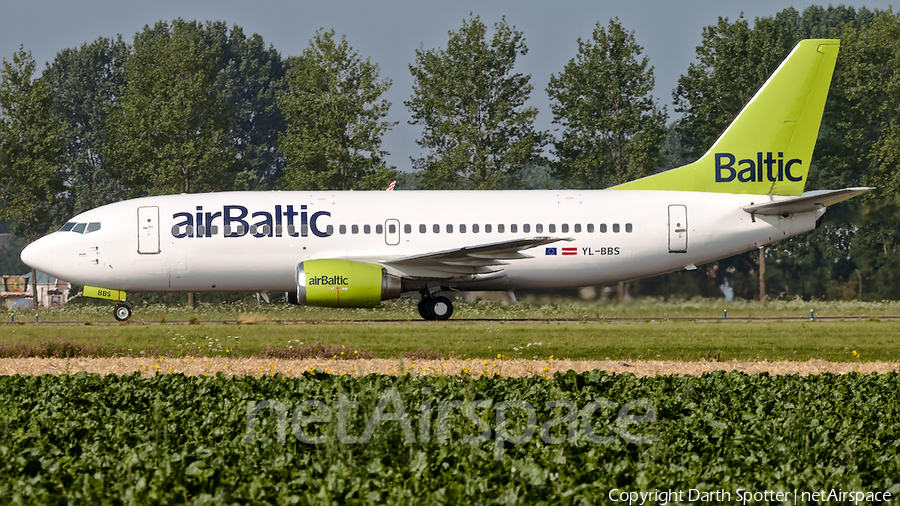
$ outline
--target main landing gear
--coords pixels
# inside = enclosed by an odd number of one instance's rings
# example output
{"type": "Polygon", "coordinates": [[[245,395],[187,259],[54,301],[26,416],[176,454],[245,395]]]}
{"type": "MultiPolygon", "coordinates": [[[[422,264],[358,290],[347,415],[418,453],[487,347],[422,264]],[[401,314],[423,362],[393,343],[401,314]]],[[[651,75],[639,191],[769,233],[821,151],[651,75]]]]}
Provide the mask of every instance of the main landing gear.
{"type": "Polygon", "coordinates": [[[131,318],[132,312],[132,305],[125,301],[119,301],[115,306],[113,315],[116,320],[122,322],[126,321],[131,318]]]}
{"type": "Polygon", "coordinates": [[[425,294],[418,304],[418,310],[420,315],[426,320],[446,320],[450,318],[453,312],[452,302],[446,297],[440,296],[435,297],[425,294]]]}

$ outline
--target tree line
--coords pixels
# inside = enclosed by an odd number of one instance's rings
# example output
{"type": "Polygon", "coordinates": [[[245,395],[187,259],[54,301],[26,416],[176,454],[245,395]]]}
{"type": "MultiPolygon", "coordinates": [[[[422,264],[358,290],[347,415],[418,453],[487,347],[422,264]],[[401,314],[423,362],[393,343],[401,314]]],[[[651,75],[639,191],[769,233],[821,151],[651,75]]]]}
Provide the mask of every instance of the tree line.
{"type": "MultiPolygon", "coordinates": [[[[555,131],[535,129],[536,108],[526,105],[535,88],[532,76],[515,71],[517,59],[527,54],[524,34],[502,19],[490,26],[474,14],[449,33],[445,47],[417,50],[409,69],[414,81],[410,99],[403,102],[421,133],[417,141],[424,155],[411,160],[413,172],[402,172],[387,164],[381,137],[396,124],[386,120],[391,104],[382,98],[393,82],[334,31],[319,30],[300,55],[284,57],[259,36],[222,22],[173,21],[147,26],[128,43],[121,37],[102,39],[60,51],[37,78],[35,62],[24,46],[3,63],[0,73],[0,217],[19,238],[0,254],[3,271],[24,270],[11,253],[79,212],[130,197],[171,193],[235,190],[381,190],[394,178],[406,189],[603,188],[683,164],[705,151],[801,38],[842,38],[842,44],[807,188],[833,188],[868,185],[878,188],[862,199],[830,210],[819,230],[766,249],[770,296],[879,299],[900,297],[900,203],[897,168],[900,157],[900,36],[900,17],[891,11],[811,6],[801,13],[791,8],[755,20],[722,18],[704,29],[696,57],[673,90],[674,121],[650,94],[655,85],[653,67],[632,32],[615,19],[596,24],[590,38],[578,39],[578,52],[546,83],[555,131]]],[[[739,297],[756,297],[758,253],[749,253],[687,272],[636,281],[629,286],[634,295],[718,296],[725,284],[739,297]]]]}

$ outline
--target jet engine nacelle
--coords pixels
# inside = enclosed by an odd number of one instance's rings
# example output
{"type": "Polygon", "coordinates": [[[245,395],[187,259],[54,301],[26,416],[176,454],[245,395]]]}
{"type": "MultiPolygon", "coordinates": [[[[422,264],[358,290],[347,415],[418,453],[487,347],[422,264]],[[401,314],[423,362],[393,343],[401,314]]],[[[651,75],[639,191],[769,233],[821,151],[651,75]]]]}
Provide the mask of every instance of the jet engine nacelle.
{"type": "Polygon", "coordinates": [[[302,261],[297,267],[297,293],[286,293],[288,302],[303,305],[326,307],[380,307],[381,301],[399,297],[403,290],[403,285],[400,277],[390,274],[380,265],[348,260],[328,259],[302,261]]]}

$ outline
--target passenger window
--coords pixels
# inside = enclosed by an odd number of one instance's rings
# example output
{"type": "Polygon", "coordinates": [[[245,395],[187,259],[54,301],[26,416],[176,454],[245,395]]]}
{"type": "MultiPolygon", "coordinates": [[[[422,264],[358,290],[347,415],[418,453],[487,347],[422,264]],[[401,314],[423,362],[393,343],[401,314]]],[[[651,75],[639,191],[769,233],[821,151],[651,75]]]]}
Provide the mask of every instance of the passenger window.
{"type": "Polygon", "coordinates": [[[448,233],[452,233],[453,231],[453,225],[451,224],[447,224],[446,227],[446,232],[448,233]]]}
{"type": "Polygon", "coordinates": [[[491,233],[492,229],[492,225],[488,224],[487,223],[484,227],[485,234],[486,233],[491,233]]]}
{"type": "Polygon", "coordinates": [[[405,224],[404,227],[404,233],[406,234],[410,234],[412,230],[412,226],[409,224],[405,224]]]}
{"type": "Polygon", "coordinates": [[[522,230],[523,228],[523,233],[530,233],[530,225],[528,224],[523,224],[522,230]]]}
{"type": "Polygon", "coordinates": [[[65,232],[69,231],[75,226],[75,222],[69,222],[65,224],[64,224],[60,231],[65,232]]]}
{"type": "Polygon", "coordinates": [[[440,233],[440,225],[438,224],[434,224],[433,227],[433,233],[437,234],[440,233]]]}
{"type": "Polygon", "coordinates": [[[396,234],[397,232],[396,225],[394,224],[390,224],[388,227],[388,233],[391,234],[396,234]]]}
{"type": "Polygon", "coordinates": [[[513,233],[517,233],[517,228],[518,228],[516,224],[511,224],[510,227],[510,232],[513,233]]]}
{"type": "Polygon", "coordinates": [[[459,227],[459,232],[462,233],[466,233],[466,225],[464,224],[460,224],[459,227]]]}
{"type": "Polygon", "coordinates": [[[607,231],[607,225],[605,224],[600,224],[599,229],[600,232],[602,233],[606,233],[607,231]]]}
{"type": "Polygon", "coordinates": [[[351,233],[354,234],[358,234],[359,232],[359,226],[354,224],[354,225],[351,226],[351,233]]]}
{"type": "Polygon", "coordinates": [[[581,231],[581,224],[575,224],[574,227],[574,232],[576,233],[580,233],[581,231]]]}
{"type": "Polygon", "coordinates": [[[383,227],[381,224],[377,224],[375,230],[376,234],[377,234],[381,235],[383,232],[383,227]]]}
{"type": "Polygon", "coordinates": [[[594,224],[588,224],[587,227],[587,232],[590,233],[594,233],[595,229],[595,228],[594,224]]]}
{"type": "Polygon", "coordinates": [[[612,229],[614,233],[619,233],[620,231],[620,226],[617,222],[612,225],[612,229]]]}
{"type": "Polygon", "coordinates": [[[632,233],[633,231],[633,227],[631,223],[626,223],[625,226],[625,232],[628,233],[632,233]]]}
{"type": "Polygon", "coordinates": [[[538,233],[543,233],[543,225],[541,224],[536,224],[535,227],[535,232],[538,233]]]}
{"type": "Polygon", "coordinates": [[[569,231],[569,225],[567,224],[562,224],[561,227],[561,232],[564,233],[568,233],[569,231]]]}
{"type": "Polygon", "coordinates": [[[93,223],[89,223],[85,233],[90,233],[101,229],[101,224],[98,222],[91,222],[93,223]]]}
{"type": "Polygon", "coordinates": [[[347,229],[346,225],[340,225],[339,228],[339,232],[341,235],[345,235],[347,231],[347,229]]]}
{"type": "Polygon", "coordinates": [[[504,225],[502,224],[498,224],[497,231],[499,233],[504,233],[504,225]]]}
{"type": "Polygon", "coordinates": [[[419,233],[424,234],[426,233],[427,229],[426,225],[424,224],[420,224],[419,227],[419,233]]]}
{"type": "Polygon", "coordinates": [[[477,224],[473,224],[472,227],[472,233],[479,233],[480,231],[479,225],[477,224]]]}
{"type": "Polygon", "coordinates": [[[81,234],[83,233],[85,229],[87,224],[85,223],[77,223],[72,230],[73,232],[81,234]]]}
{"type": "Polygon", "coordinates": [[[555,224],[552,224],[548,225],[548,232],[550,233],[554,233],[556,232],[556,228],[555,224]]]}
{"type": "MultiPolygon", "coordinates": [[[[333,225],[327,225],[326,230],[326,235],[329,236],[333,235],[334,231],[334,229],[333,225]]],[[[263,231],[264,229],[263,234],[267,236],[268,234],[269,236],[269,229],[268,225],[265,225],[263,231]]]]}
{"type": "Polygon", "coordinates": [[[370,234],[371,232],[371,226],[367,224],[363,226],[363,230],[364,234],[370,234]]]}

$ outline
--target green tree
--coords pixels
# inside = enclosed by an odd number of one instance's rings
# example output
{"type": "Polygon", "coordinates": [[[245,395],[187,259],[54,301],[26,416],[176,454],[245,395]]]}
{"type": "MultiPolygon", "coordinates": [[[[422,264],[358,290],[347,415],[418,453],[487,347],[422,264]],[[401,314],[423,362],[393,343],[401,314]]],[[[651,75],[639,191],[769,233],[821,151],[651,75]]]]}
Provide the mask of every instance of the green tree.
{"type": "Polygon", "coordinates": [[[126,89],[117,107],[110,112],[107,124],[108,141],[107,148],[112,160],[112,172],[127,185],[131,196],[228,189],[233,185],[229,181],[237,167],[235,154],[227,135],[232,128],[230,112],[215,91],[216,65],[220,56],[216,49],[208,48],[196,35],[188,23],[176,19],[170,30],[165,23],[158,23],[153,32],[147,30],[135,38],[134,51],[128,60],[125,73],[126,89]]]}
{"type": "Polygon", "coordinates": [[[335,32],[320,30],[300,57],[292,58],[284,92],[278,102],[288,127],[277,144],[287,159],[281,183],[285,189],[323,190],[384,189],[394,176],[394,169],[385,165],[384,156],[388,154],[381,147],[381,136],[395,124],[385,120],[391,103],[381,98],[391,84],[390,79],[379,79],[379,66],[363,59],[349,45],[345,37],[335,41],[335,32]]]}
{"type": "MultiPolygon", "coordinates": [[[[278,104],[278,96],[283,88],[286,69],[284,60],[273,47],[266,47],[262,37],[257,34],[247,37],[240,27],[233,25],[222,47],[216,86],[218,95],[230,109],[233,116],[232,130],[228,135],[242,165],[236,185],[238,189],[274,189],[277,181],[281,176],[285,161],[277,146],[278,137],[286,128],[285,121],[278,104]]],[[[207,26],[207,31],[214,30],[222,33],[225,29],[224,23],[214,23],[207,26]]]]}
{"type": "Polygon", "coordinates": [[[846,158],[840,169],[847,170],[853,163],[864,168],[863,177],[855,180],[876,187],[881,195],[891,196],[900,193],[900,73],[900,16],[889,12],[879,14],[870,26],[861,31],[852,26],[847,26],[842,32],[842,64],[837,75],[837,97],[845,108],[844,116],[837,119],[834,129],[845,145],[852,146],[856,156],[846,158]]]}
{"type": "MultiPolygon", "coordinates": [[[[273,189],[284,164],[284,158],[278,151],[276,145],[278,134],[284,130],[285,124],[277,103],[277,96],[283,85],[286,67],[279,53],[272,47],[266,47],[262,37],[257,34],[247,37],[241,27],[235,25],[229,30],[227,23],[220,21],[203,23],[178,19],[172,22],[172,29],[178,27],[196,42],[201,52],[211,52],[218,55],[215,65],[215,82],[212,86],[212,92],[227,109],[231,119],[226,136],[230,146],[236,154],[238,166],[234,184],[235,189],[273,189]]],[[[167,36],[168,27],[164,24],[158,24],[152,28],[148,27],[137,37],[150,39],[167,36]]]]}
{"type": "Polygon", "coordinates": [[[686,74],[681,76],[673,96],[675,100],[675,112],[684,114],[677,126],[687,153],[693,158],[698,157],[708,149],[793,48],[797,40],[789,19],[757,18],[753,29],[742,15],[734,24],[720,17],[717,24],[703,28],[703,41],[697,48],[697,62],[690,65],[686,74]]]}
{"type": "Polygon", "coordinates": [[[876,12],[870,24],[847,24],[841,32],[842,46],[835,78],[837,84],[834,98],[840,105],[841,111],[832,115],[831,133],[840,146],[829,153],[832,166],[828,176],[852,184],[876,187],[862,202],[861,215],[853,237],[852,256],[860,271],[863,297],[869,300],[900,297],[900,218],[900,88],[900,42],[900,15],[889,11],[876,12]]]}
{"type": "Polygon", "coordinates": [[[108,172],[106,160],[106,137],[105,124],[108,112],[125,91],[124,68],[129,52],[127,44],[120,37],[116,40],[100,38],[91,43],[85,43],[78,49],[71,48],[60,51],[44,71],[42,77],[49,86],[60,115],[66,124],[65,134],[66,162],[66,205],[59,206],[55,221],[59,222],[86,210],[123,199],[126,195],[125,187],[108,172]]]}
{"type": "Polygon", "coordinates": [[[494,189],[517,184],[518,174],[527,164],[540,162],[546,134],[536,131],[533,124],[538,112],[536,108],[524,106],[533,88],[530,82],[531,76],[513,72],[517,57],[528,53],[522,33],[509,26],[505,19],[495,24],[493,37],[488,41],[486,25],[476,16],[465,22],[459,31],[450,31],[447,49],[416,50],[416,64],[409,67],[414,79],[414,95],[405,104],[413,114],[411,124],[422,126],[424,131],[417,144],[430,153],[413,161],[413,165],[422,175],[427,189],[494,189]]]}
{"type": "MultiPolygon", "coordinates": [[[[45,80],[33,78],[36,66],[32,54],[22,47],[13,55],[12,63],[4,58],[0,75],[0,219],[8,224],[14,233],[33,242],[39,234],[46,230],[49,212],[59,201],[63,180],[61,172],[64,161],[63,141],[64,135],[64,125],[58,116],[49,90],[45,80]]],[[[32,283],[33,299],[37,305],[36,285],[32,283]]],[[[36,273],[32,268],[32,280],[36,279],[36,273]]]]}
{"type": "Polygon", "coordinates": [[[598,22],[589,41],[578,39],[578,54],[565,67],[562,73],[551,76],[548,88],[555,123],[563,127],[562,136],[554,142],[554,153],[559,159],[554,165],[554,175],[570,187],[600,188],[626,182],[652,173],[665,162],[660,150],[666,135],[666,113],[656,105],[651,94],[655,79],[647,57],[640,58],[643,48],[635,42],[634,33],[624,30],[618,19],[611,19],[606,30],[598,22]]]}
{"type": "Polygon", "coordinates": [[[7,241],[0,249],[0,273],[5,274],[13,274],[18,275],[28,271],[30,267],[23,263],[20,257],[21,253],[28,244],[27,240],[14,234],[9,234],[7,241]]]}
{"type": "MultiPolygon", "coordinates": [[[[845,24],[851,24],[858,27],[870,25],[874,20],[876,13],[864,7],[858,10],[852,6],[841,5],[824,7],[815,5],[811,5],[804,10],[802,14],[797,20],[796,31],[799,39],[814,38],[832,38],[839,35],[840,31],[845,24]]],[[[786,9],[775,16],[782,16],[786,13],[790,13],[794,9],[786,9]]]]}

